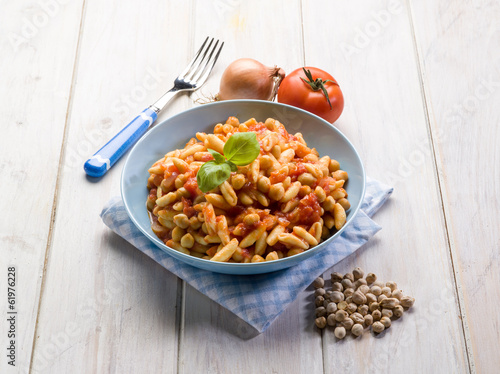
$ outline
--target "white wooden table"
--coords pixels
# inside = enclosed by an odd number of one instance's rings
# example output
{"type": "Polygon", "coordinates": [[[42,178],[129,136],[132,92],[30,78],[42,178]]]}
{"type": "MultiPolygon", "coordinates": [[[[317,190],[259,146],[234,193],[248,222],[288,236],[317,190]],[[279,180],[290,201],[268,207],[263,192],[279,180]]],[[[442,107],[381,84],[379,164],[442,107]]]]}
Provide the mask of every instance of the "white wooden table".
{"type": "MultiPolygon", "coordinates": [[[[328,373],[339,372],[362,373],[497,373],[500,366],[500,216],[500,130],[500,3],[496,1],[420,0],[329,0],[246,1],[236,0],[193,1],[5,0],[0,3],[0,177],[0,265],[0,373],[328,373]],[[270,65],[281,65],[287,72],[304,65],[317,66],[332,73],[342,87],[346,101],[345,110],[336,126],[349,137],[361,154],[368,175],[395,186],[394,195],[374,218],[384,229],[358,252],[334,267],[334,271],[348,271],[357,265],[395,282],[416,299],[415,309],[379,338],[366,332],[361,339],[336,341],[331,331],[320,332],[313,327],[311,290],[302,294],[265,333],[255,337],[231,314],[185,284],[110,231],[98,216],[107,199],[119,193],[119,181],[123,160],[96,184],[85,177],[82,165],[111,135],[164,92],[207,35],[221,38],[226,42],[221,58],[202,94],[217,93],[219,77],[227,64],[238,57],[252,57],[270,65]],[[16,367],[7,365],[8,338],[7,267],[16,268],[16,367]]],[[[161,116],[161,120],[195,105],[193,97],[179,96],[161,116]]]]}

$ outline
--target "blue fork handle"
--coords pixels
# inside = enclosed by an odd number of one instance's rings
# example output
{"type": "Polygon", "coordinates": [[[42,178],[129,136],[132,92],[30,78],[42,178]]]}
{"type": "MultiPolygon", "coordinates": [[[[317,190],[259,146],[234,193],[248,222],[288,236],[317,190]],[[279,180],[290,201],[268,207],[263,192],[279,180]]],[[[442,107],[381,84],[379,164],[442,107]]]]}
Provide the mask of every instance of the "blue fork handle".
{"type": "Polygon", "coordinates": [[[157,113],[148,107],[118,133],[105,145],[100,149],[90,158],[84,163],[84,169],[87,174],[92,177],[100,177],[104,175],[126,152],[146,131],[151,124],[157,119],[157,113]]]}

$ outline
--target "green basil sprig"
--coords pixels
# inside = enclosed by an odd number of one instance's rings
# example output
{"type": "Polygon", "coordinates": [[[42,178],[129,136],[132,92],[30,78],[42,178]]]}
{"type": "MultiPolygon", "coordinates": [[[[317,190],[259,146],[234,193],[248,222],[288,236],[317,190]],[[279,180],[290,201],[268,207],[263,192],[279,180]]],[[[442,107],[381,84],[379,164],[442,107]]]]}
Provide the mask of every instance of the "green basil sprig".
{"type": "Polygon", "coordinates": [[[214,160],[206,162],[201,166],[197,174],[197,184],[201,191],[205,193],[215,188],[228,179],[232,171],[237,171],[237,166],[244,166],[249,164],[257,158],[260,153],[260,146],[257,140],[256,134],[253,132],[234,133],[226,142],[223,149],[224,156],[212,149],[208,149],[214,158],[214,160]]]}

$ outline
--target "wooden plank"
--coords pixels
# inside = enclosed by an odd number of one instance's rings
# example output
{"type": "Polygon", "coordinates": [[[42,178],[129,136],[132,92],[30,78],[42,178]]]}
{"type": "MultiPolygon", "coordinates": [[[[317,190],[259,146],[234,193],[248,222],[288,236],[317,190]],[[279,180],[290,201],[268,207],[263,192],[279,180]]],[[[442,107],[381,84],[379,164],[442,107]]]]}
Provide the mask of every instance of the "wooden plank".
{"type": "Polygon", "coordinates": [[[320,67],[330,72],[338,81],[345,95],[345,112],[335,125],[346,134],[360,152],[368,175],[395,185],[394,195],[374,218],[384,229],[361,250],[335,267],[336,271],[351,271],[356,265],[376,274],[385,281],[395,280],[406,293],[416,297],[415,308],[383,334],[376,338],[367,332],[359,339],[348,338],[337,342],[331,330],[324,333],[324,358],[325,372],[337,371],[398,373],[403,372],[468,372],[468,364],[453,276],[453,271],[449,256],[438,185],[435,175],[433,160],[425,157],[414,173],[407,173],[399,166],[406,160],[414,161],[412,152],[417,141],[423,152],[432,153],[427,132],[426,115],[420,90],[417,59],[414,51],[412,33],[406,3],[396,2],[356,0],[351,2],[329,1],[303,2],[305,56],[307,65],[320,67]],[[318,32],[318,14],[336,21],[328,23],[328,32],[318,32]]]}
{"type": "MultiPolygon", "coordinates": [[[[100,220],[99,213],[108,199],[119,194],[119,181],[123,159],[100,182],[86,179],[83,169],[83,162],[115,132],[169,88],[174,78],[185,66],[192,54],[189,38],[189,6],[180,7],[176,4],[160,1],[141,4],[133,2],[87,0],[76,72],[74,95],[72,99],[67,140],[65,147],[53,242],[50,249],[32,366],[34,372],[58,372],[87,373],[100,372],[135,373],[154,368],[163,372],[175,372],[177,367],[178,291],[178,279],[108,230],[100,220]]],[[[163,118],[187,107],[188,97],[182,97],[174,101],[172,106],[163,114],[163,118]]]]}
{"type": "MultiPolygon", "coordinates": [[[[185,315],[179,353],[179,373],[241,373],[245,372],[262,373],[293,373],[297,372],[322,373],[321,333],[314,327],[312,318],[313,310],[310,293],[303,293],[274,323],[265,333],[254,337],[252,329],[226,310],[188,286],[185,295],[185,315]]],[[[201,39],[207,32],[218,36],[226,42],[217,70],[202,92],[215,94],[218,90],[219,79],[225,66],[237,58],[244,57],[254,58],[269,66],[280,65],[288,72],[302,64],[302,45],[299,1],[264,2],[217,1],[210,3],[198,2],[193,21],[197,26],[195,39],[201,39]]]]}
{"type": "Polygon", "coordinates": [[[500,135],[498,128],[500,113],[498,106],[500,95],[500,58],[498,24],[500,17],[500,6],[499,2],[467,3],[456,1],[412,1],[411,5],[419,58],[423,75],[422,83],[428,109],[439,178],[455,273],[463,303],[462,315],[465,328],[471,331],[467,334],[471,368],[480,373],[497,372],[500,365],[500,341],[498,304],[500,277],[499,231],[500,227],[498,189],[500,174],[498,166],[500,135]]]}
{"type": "Polygon", "coordinates": [[[0,139],[0,172],[1,176],[0,193],[0,208],[3,213],[0,218],[0,237],[1,257],[0,277],[2,286],[0,290],[2,328],[2,358],[0,362],[0,372],[27,372],[29,367],[47,244],[51,237],[54,194],[57,188],[58,169],[63,138],[81,15],[81,0],[62,5],[54,1],[49,7],[41,5],[38,1],[4,2],[0,14],[0,54],[0,115],[2,119],[2,135],[0,139]],[[15,290],[17,315],[7,315],[7,272],[9,266],[15,267],[16,281],[15,290]],[[15,352],[15,368],[9,366],[5,348],[10,345],[10,340],[14,340],[15,352]],[[15,336],[7,337],[7,317],[15,316],[15,336]]]}

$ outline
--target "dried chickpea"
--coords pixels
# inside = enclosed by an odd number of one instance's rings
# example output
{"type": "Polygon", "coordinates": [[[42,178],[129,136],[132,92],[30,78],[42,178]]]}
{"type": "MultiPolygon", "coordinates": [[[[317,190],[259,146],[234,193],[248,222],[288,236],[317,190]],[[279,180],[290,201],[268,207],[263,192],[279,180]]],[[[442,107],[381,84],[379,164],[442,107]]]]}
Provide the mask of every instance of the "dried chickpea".
{"type": "Polygon", "coordinates": [[[367,284],[371,284],[373,283],[377,280],[377,276],[373,273],[368,273],[365,279],[366,279],[367,283],[367,284]]]}
{"type": "Polygon", "coordinates": [[[356,323],[363,324],[364,322],[364,318],[360,313],[356,312],[352,314],[351,314],[350,318],[356,323]]]}
{"type": "Polygon", "coordinates": [[[363,305],[358,306],[357,310],[360,314],[364,316],[368,314],[369,310],[369,306],[365,304],[363,305]]]}
{"type": "Polygon", "coordinates": [[[364,304],[367,302],[367,298],[366,298],[365,294],[364,294],[360,291],[356,291],[353,295],[353,301],[357,304],[359,305],[364,304]]]}
{"type": "Polygon", "coordinates": [[[315,311],[316,317],[322,317],[326,315],[327,314],[326,310],[327,309],[322,306],[321,306],[317,308],[316,309],[315,311]]]}
{"type": "Polygon", "coordinates": [[[378,286],[372,286],[370,290],[372,294],[378,297],[382,292],[380,287],[378,286]]]}
{"type": "Polygon", "coordinates": [[[327,305],[326,309],[328,314],[334,314],[337,310],[337,304],[332,302],[329,302],[327,305]]]}
{"type": "Polygon", "coordinates": [[[399,318],[403,316],[404,312],[404,309],[400,304],[393,309],[393,313],[394,317],[399,318]]]}
{"type": "Polygon", "coordinates": [[[377,302],[377,297],[371,293],[369,292],[364,295],[366,296],[368,305],[370,305],[372,303],[377,302]]]}
{"type": "Polygon", "coordinates": [[[376,286],[380,287],[382,290],[383,286],[384,288],[385,286],[384,282],[383,282],[379,280],[376,281],[372,284],[375,286],[376,286]]]}
{"type": "Polygon", "coordinates": [[[353,271],[352,273],[355,281],[356,280],[363,278],[364,274],[364,272],[360,267],[356,267],[353,271]]]}
{"type": "Polygon", "coordinates": [[[397,298],[395,299],[401,300],[401,299],[403,296],[403,292],[400,290],[394,290],[391,295],[392,298],[397,298]]]}
{"type": "Polygon", "coordinates": [[[324,296],[326,292],[324,288],[317,288],[315,291],[314,295],[317,296],[324,296]]]}
{"type": "Polygon", "coordinates": [[[383,294],[382,294],[380,295],[379,295],[377,299],[379,303],[383,300],[388,298],[387,297],[387,296],[383,294]]]}
{"type": "Polygon", "coordinates": [[[348,279],[352,282],[354,282],[355,278],[354,280],[354,276],[353,273],[346,273],[343,277],[343,279],[348,279]]]}
{"type": "Polygon", "coordinates": [[[341,283],[344,288],[354,288],[353,283],[350,279],[342,279],[341,283]]]}
{"type": "Polygon", "coordinates": [[[327,318],[327,324],[330,326],[335,326],[337,322],[336,322],[335,318],[335,314],[329,314],[327,318]]]}
{"type": "Polygon", "coordinates": [[[388,317],[385,316],[380,319],[380,323],[382,323],[384,325],[385,329],[389,328],[391,325],[391,319],[388,317]]]}
{"type": "Polygon", "coordinates": [[[344,300],[344,294],[342,292],[338,291],[333,291],[331,296],[330,299],[333,302],[338,303],[344,300]]]}
{"type": "Polygon", "coordinates": [[[324,286],[324,282],[323,278],[319,277],[315,279],[313,283],[313,287],[317,289],[318,288],[323,288],[324,286]]]}
{"type": "Polygon", "coordinates": [[[353,325],[351,329],[351,333],[355,336],[359,336],[363,334],[364,329],[362,325],[362,324],[357,323],[353,325]]]}
{"type": "Polygon", "coordinates": [[[346,303],[348,304],[352,303],[352,296],[348,296],[345,300],[346,303]]]}
{"type": "Polygon", "coordinates": [[[341,292],[343,291],[343,287],[341,283],[339,282],[334,282],[332,285],[332,289],[333,291],[337,291],[341,292]]]}
{"type": "Polygon", "coordinates": [[[318,307],[323,305],[325,300],[323,296],[316,296],[315,301],[315,306],[318,307]]]}
{"type": "Polygon", "coordinates": [[[356,304],[354,303],[349,303],[346,310],[349,314],[351,314],[357,311],[358,308],[356,304]]]}
{"type": "Polygon", "coordinates": [[[381,312],[380,310],[374,310],[372,313],[373,320],[375,321],[379,321],[381,318],[382,317],[381,312]]]}
{"type": "Polygon", "coordinates": [[[337,304],[337,308],[340,310],[344,310],[348,308],[347,307],[348,303],[345,301],[341,301],[341,302],[337,304]]]}
{"type": "Polygon", "coordinates": [[[369,306],[370,311],[372,312],[376,310],[379,310],[380,308],[380,306],[378,302],[372,302],[374,303],[370,303],[369,306]]]}
{"type": "Polygon", "coordinates": [[[342,274],[337,272],[335,272],[331,274],[331,278],[332,284],[336,282],[341,282],[343,278],[342,274]]]}
{"type": "Polygon", "coordinates": [[[387,282],[386,281],[386,286],[390,288],[392,292],[396,290],[397,288],[397,284],[395,282],[391,281],[387,282]]]}
{"type": "Polygon", "coordinates": [[[385,328],[384,324],[378,321],[377,321],[372,324],[372,331],[376,333],[380,333],[384,331],[385,329],[385,328]]]}
{"type": "Polygon", "coordinates": [[[372,315],[368,314],[364,316],[364,322],[366,326],[368,326],[372,325],[373,321],[373,319],[372,315]]]}
{"type": "Polygon", "coordinates": [[[324,317],[320,317],[315,319],[315,323],[318,328],[322,329],[326,327],[326,318],[324,317]]]}
{"type": "Polygon", "coordinates": [[[382,294],[389,298],[390,296],[391,298],[392,293],[391,289],[388,287],[383,287],[381,290],[382,294]]]}
{"type": "Polygon", "coordinates": [[[381,313],[383,318],[384,317],[391,318],[393,315],[393,311],[390,309],[382,309],[381,313]]]}
{"type": "Polygon", "coordinates": [[[380,302],[380,306],[383,308],[393,309],[394,308],[398,305],[399,305],[399,300],[395,298],[388,298],[386,299],[385,299],[380,302]]]}
{"type": "Polygon", "coordinates": [[[405,296],[401,298],[400,303],[404,308],[408,308],[412,307],[415,301],[415,299],[409,296],[405,296]]]}
{"type": "Polygon", "coordinates": [[[339,339],[343,339],[346,335],[346,329],[344,327],[340,326],[341,327],[336,327],[334,331],[335,336],[339,339]]]}
{"type": "Polygon", "coordinates": [[[346,298],[353,295],[355,291],[354,290],[353,288],[348,288],[344,290],[343,293],[346,298]]]}
{"type": "Polygon", "coordinates": [[[358,287],[357,290],[361,292],[366,295],[370,290],[370,288],[366,285],[362,285],[358,287]]]}
{"type": "Polygon", "coordinates": [[[356,280],[354,283],[354,285],[356,289],[364,285],[367,285],[367,281],[364,279],[363,278],[356,280]]]}
{"type": "Polygon", "coordinates": [[[347,318],[348,318],[348,313],[344,310],[337,310],[337,312],[335,314],[335,318],[337,322],[341,322],[347,318]]]}
{"type": "Polygon", "coordinates": [[[344,327],[345,329],[349,331],[352,327],[354,324],[353,320],[349,318],[346,318],[344,321],[340,322],[340,325],[344,327]]]}
{"type": "Polygon", "coordinates": [[[330,290],[326,290],[325,294],[324,296],[326,300],[327,298],[329,301],[332,294],[334,292],[330,290]]]}

